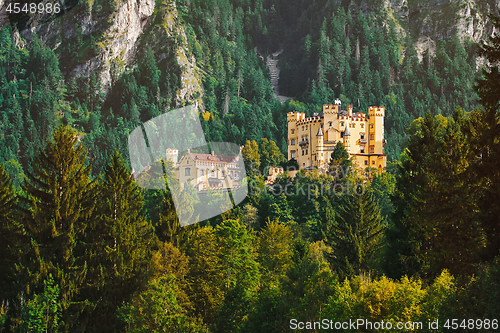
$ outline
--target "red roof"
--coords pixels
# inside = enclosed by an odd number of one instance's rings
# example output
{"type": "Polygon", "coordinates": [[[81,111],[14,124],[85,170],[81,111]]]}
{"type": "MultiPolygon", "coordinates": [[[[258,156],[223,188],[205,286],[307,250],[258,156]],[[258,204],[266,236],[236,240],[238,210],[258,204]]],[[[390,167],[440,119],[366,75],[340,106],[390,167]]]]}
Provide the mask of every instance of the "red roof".
{"type": "Polygon", "coordinates": [[[206,161],[208,160],[212,161],[217,162],[236,163],[240,157],[236,156],[232,156],[216,155],[207,154],[195,153],[190,153],[192,159],[195,160],[202,160],[206,161]]]}

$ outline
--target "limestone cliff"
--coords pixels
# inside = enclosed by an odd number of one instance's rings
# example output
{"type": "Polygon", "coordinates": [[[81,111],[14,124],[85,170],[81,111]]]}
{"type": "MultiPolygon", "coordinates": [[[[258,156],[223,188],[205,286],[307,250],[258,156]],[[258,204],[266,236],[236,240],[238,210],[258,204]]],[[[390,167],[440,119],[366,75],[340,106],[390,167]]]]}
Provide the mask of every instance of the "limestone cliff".
{"type": "MultiPolygon", "coordinates": [[[[142,50],[148,46],[153,48],[158,61],[162,60],[161,47],[166,39],[173,38],[179,41],[175,44],[177,61],[181,69],[181,77],[182,87],[178,90],[176,104],[196,103],[203,110],[202,98],[203,94],[201,79],[194,58],[188,49],[188,44],[183,25],[179,20],[175,3],[167,0],[160,2],[153,0],[123,0],[111,2],[110,7],[99,4],[100,8],[96,8],[96,2],[83,2],[69,9],[69,1],[63,2],[63,7],[66,11],[62,16],[52,19],[45,17],[28,21],[20,33],[23,38],[29,41],[34,32],[61,57],[62,49],[69,46],[64,43],[72,42],[80,36],[83,45],[82,49],[92,48],[93,52],[88,51],[81,61],[72,61],[75,59],[61,59],[64,74],[73,77],[88,77],[94,72],[100,79],[103,91],[107,93],[120,73],[127,69],[136,65],[141,61],[140,56],[142,50]],[[98,41],[91,40],[90,36],[99,36],[98,41]]],[[[106,0],[100,2],[106,4],[106,0]]]]}
{"type": "Polygon", "coordinates": [[[352,13],[357,13],[360,9],[366,14],[375,11],[376,7],[382,6],[389,15],[389,19],[395,19],[399,28],[399,33],[405,35],[408,31],[416,40],[416,47],[419,53],[428,48],[433,50],[438,40],[451,38],[456,32],[462,40],[469,40],[477,42],[492,34],[493,29],[489,21],[488,14],[493,13],[497,15],[500,11],[500,0],[385,0],[381,1],[369,0],[352,0],[348,2],[352,13]]]}

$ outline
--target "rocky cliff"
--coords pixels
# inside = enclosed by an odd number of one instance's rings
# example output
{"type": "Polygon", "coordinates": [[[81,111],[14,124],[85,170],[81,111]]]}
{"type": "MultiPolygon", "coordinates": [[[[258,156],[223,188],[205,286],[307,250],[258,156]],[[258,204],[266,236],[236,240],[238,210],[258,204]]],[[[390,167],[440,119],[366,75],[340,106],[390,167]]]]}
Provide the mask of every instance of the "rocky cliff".
{"type": "Polygon", "coordinates": [[[123,71],[136,65],[141,61],[140,56],[145,47],[152,47],[159,62],[162,60],[162,44],[165,40],[176,39],[175,52],[181,71],[182,88],[178,90],[176,104],[196,103],[203,110],[202,98],[203,94],[201,78],[194,58],[188,49],[188,44],[184,27],[179,20],[175,2],[167,0],[160,2],[153,0],[123,0],[121,1],[81,2],[76,5],[71,5],[70,1],[63,2],[63,14],[56,17],[32,17],[24,25],[20,32],[22,38],[29,41],[35,33],[59,55],[65,75],[73,77],[88,77],[94,73],[99,77],[103,91],[107,93],[116,79],[123,71]],[[83,55],[79,60],[64,58],[63,48],[75,47],[75,43],[80,45],[83,55]]]}
{"type": "Polygon", "coordinates": [[[492,34],[493,28],[488,17],[489,12],[497,15],[500,11],[500,0],[385,0],[381,1],[375,0],[349,0],[349,7],[352,13],[356,13],[360,10],[367,14],[381,6],[389,15],[389,19],[396,19],[400,34],[404,35],[408,32],[415,38],[417,49],[419,53],[428,48],[432,51],[437,41],[450,38],[457,32],[461,40],[469,40],[477,42],[492,34]]]}

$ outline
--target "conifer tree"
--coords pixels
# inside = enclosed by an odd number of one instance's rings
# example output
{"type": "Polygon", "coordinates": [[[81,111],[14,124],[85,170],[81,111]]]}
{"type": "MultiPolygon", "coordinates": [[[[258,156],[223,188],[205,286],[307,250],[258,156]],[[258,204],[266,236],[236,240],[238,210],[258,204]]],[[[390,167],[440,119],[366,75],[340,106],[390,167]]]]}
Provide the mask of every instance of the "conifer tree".
{"type": "Polygon", "coordinates": [[[352,166],[352,162],[350,159],[349,154],[345,148],[342,142],[338,142],[335,147],[331,154],[331,157],[329,163],[330,167],[330,171],[336,172],[340,178],[344,178],[349,172],[349,170],[352,166]]]}
{"type": "Polygon", "coordinates": [[[17,290],[14,286],[17,281],[15,274],[15,266],[19,260],[19,255],[18,251],[21,249],[21,245],[26,241],[22,236],[22,230],[16,220],[16,197],[7,172],[2,164],[0,164],[0,251],[2,254],[0,257],[0,285],[5,286],[0,289],[0,299],[14,299],[17,290]]]}
{"type": "MultiPolygon", "coordinates": [[[[486,44],[484,42],[480,50],[480,54],[486,57],[491,64],[485,69],[483,69],[483,77],[479,79],[476,88],[481,103],[484,107],[484,111],[478,125],[479,135],[477,139],[473,143],[479,157],[481,157],[476,169],[477,174],[481,177],[485,189],[482,193],[479,201],[481,210],[481,220],[487,236],[487,246],[485,258],[491,259],[500,252],[500,207],[496,204],[489,204],[499,202],[500,198],[500,188],[498,185],[500,181],[500,118],[499,114],[500,106],[500,71],[499,67],[500,61],[500,35],[497,31],[486,44]]],[[[500,16],[490,16],[493,25],[500,30],[500,16]]]]}
{"type": "Polygon", "coordinates": [[[362,195],[353,194],[342,197],[337,213],[334,219],[329,221],[326,234],[327,238],[326,244],[331,247],[334,252],[330,256],[330,260],[332,264],[332,270],[337,271],[341,277],[344,277],[366,272],[370,269],[370,263],[380,246],[380,242],[385,226],[381,217],[379,208],[371,192],[365,189],[362,195]]]}
{"type": "Polygon", "coordinates": [[[103,181],[98,187],[100,197],[95,224],[85,235],[85,242],[92,245],[91,254],[88,258],[89,270],[88,277],[89,283],[96,284],[98,288],[90,290],[88,297],[98,303],[93,319],[88,328],[98,331],[110,331],[112,322],[106,322],[106,317],[108,318],[114,314],[118,306],[137,290],[143,281],[143,276],[151,260],[151,253],[155,238],[152,227],[143,214],[143,200],[141,189],[137,186],[119,153],[115,151],[111,158],[109,165],[104,170],[103,181]],[[102,318],[103,323],[97,318],[102,318]],[[97,302],[98,298],[103,301],[97,302]]]}
{"type": "Polygon", "coordinates": [[[24,255],[24,271],[30,281],[27,289],[36,291],[42,288],[41,282],[51,273],[60,288],[61,303],[65,325],[69,328],[78,322],[82,324],[86,321],[77,317],[92,308],[87,301],[78,302],[78,294],[86,282],[87,264],[84,258],[86,246],[82,241],[88,227],[92,224],[96,197],[95,182],[90,179],[91,166],[86,164],[87,149],[79,142],[78,135],[70,128],[60,126],[55,133],[52,141],[47,141],[46,146],[32,162],[32,171],[27,173],[28,178],[23,185],[23,189],[26,194],[23,198],[25,215],[21,223],[30,239],[31,250],[24,255]]]}
{"type": "Polygon", "coordinates": [[[219,253],[221,249],[218,244],[216,236],[212,227],[204,227],[195,231],[195,235],[189,240],[186,253],[189,257],[189,271],[187,279],[190,286],[189,291],[189,297],[193,304],[194,312],[202,317],[204,322],[208,324],[212,324],[216,313],[224,301],[224,280],[225,276],[222,269],[223,263],[219,253]]]}

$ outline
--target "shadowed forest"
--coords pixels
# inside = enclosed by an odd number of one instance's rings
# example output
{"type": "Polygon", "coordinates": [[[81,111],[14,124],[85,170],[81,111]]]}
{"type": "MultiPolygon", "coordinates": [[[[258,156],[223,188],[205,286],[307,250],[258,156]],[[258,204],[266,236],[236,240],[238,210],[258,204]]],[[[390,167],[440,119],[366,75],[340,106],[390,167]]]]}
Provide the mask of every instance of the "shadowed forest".
{"type": "MultiPolygon", "coordinates": [[[[290,319],[305,322],[364,318],[371,321],[422,322],[425,332],[429,321],[440,320],[440,332],[448,318],[459,318],[457,331],[475,331],[479,326],[462,319],[480,319],[484,331],[495,330],[500,312],[500,83],[500,38],[498,34],[478,43],[455,36],[437,42],[435,50],[418,53],[413,44],[418,37],[400,33],[401,23],[375,1],[372,13],[352,13],[347,6],[330,6],[328,1],[178,0],[175,4],[178,15],[175,23],[185,29],[186,44],[179,37],[160,40],[161,48],[146,37],[141,42],[140,61],[115,74],[110,89],[105,90],[95,72],[86,77],[71,76],[66,69],[100,53],[105,36],[76,29],[74,37],[60,36],[63,45],[56,48],[35,33],[29,41],[19,37],[22,21],[0,29],[0,302],[0,332],[291,332],[290,319]],[[180,48],[193,57],[202,74],[202,92],[203,108],[199,115],[207,140],[242,144],[250,192],[244,202],[230,211],[206,221],[180,228],[170,190],[144,190],[132,180],[127,141],[130,132],[153,117],[190,103],[176,96],[183,83],[175,49],[180,48]],[[311,115],[338,98],[361,112],[372,104],[386,107],[385,131],[388,165],[385,174],[356,168],[340,143],[332,153],[329,174],[300,171],[294,179],[284,174],[270,187],[264,175],[269,166],[291,166],[295,161],[287,161],[287,112],[298,111],[311,115]],[[263,56],[281,49],[279,92],[293,98],[284,103],[275,100],[263,56]],[[339,192],[339,188],[349,189],[354,195],[339,192]]],[[[92,7],[85,1],[77,3],[66,18],[80,12],[106,17],[116,9],[113,0],[95,0],[92,7]]],[[[174,2],[158,1],[150,28],[152,36],[174,2]]],[[[153,164],[150,182],[165,182],[161,160],[153,164]]],[[[183,191],[185,206],[202,205],[192,187],[183,191]]],[[[493,25],[500,30],[500,17],[490,16],[493,25]]]]}

